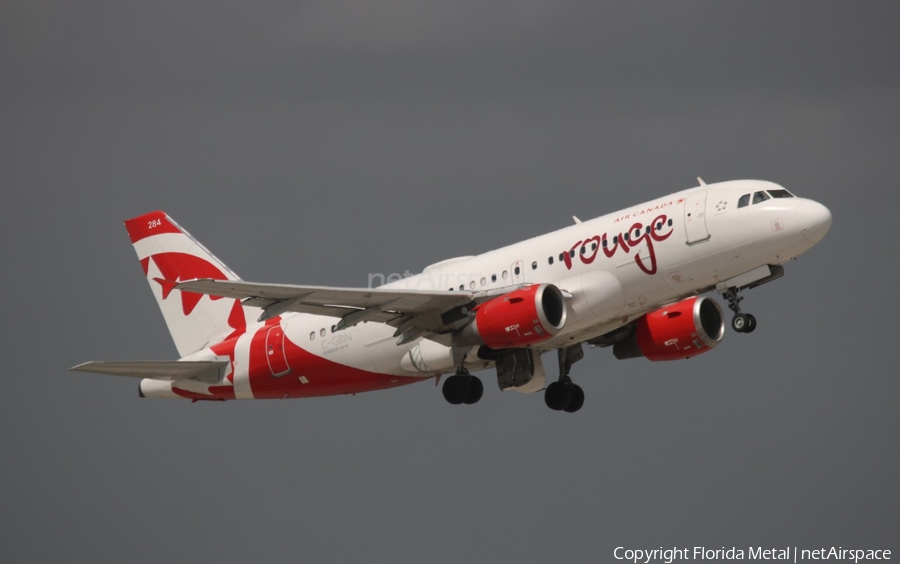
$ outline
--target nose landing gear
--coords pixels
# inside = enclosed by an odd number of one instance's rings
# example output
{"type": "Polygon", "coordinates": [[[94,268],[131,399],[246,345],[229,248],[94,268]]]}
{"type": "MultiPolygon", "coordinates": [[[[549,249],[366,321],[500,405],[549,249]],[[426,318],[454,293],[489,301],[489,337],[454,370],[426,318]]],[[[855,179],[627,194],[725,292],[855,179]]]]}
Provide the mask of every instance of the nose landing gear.
{"type": "Polygon", "coordinates": [[[731,323],[732,328],[735,332],[742,333],[751,333],[756,329],[757,323],[755,315],[742,313],[739,303],[744,299],[738,295],[739,290],[735,288],[729,288],[722,294],[728,302],[728,306],[735,314],[731,323]]]}

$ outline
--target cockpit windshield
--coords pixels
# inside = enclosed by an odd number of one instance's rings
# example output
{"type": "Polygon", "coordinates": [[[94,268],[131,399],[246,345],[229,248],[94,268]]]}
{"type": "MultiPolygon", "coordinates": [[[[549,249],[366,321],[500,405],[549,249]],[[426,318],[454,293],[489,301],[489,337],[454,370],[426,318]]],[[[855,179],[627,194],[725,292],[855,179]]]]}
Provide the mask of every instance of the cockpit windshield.
{"type": "Polygon", "coordinates": [[[758,204],[771,198],[763,191],[758,191],[753,194],[752,204],[758,204]]]}
{"type": "Polygon", "coordinates": [[[751,195],[752,197],[752,205],[758,204],[773,198],[777,199],[786,198],[794,198],[794,195],[783,189],[775,189],[777,190],[759,191],[749,194],[743,194],[738,200],[737,208],[742,208],[751,205],[751,195]]]}

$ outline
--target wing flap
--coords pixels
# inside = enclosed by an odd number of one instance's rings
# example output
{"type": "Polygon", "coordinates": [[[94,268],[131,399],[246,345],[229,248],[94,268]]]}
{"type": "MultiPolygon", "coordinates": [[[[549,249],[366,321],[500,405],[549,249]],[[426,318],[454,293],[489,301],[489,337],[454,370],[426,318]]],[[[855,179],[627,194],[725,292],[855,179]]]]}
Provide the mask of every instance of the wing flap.
{"type": "Polygon", "coordinates": [[[70,368],[73,371],[96,373],[117,376],[136,378],[146,378],[165,381],[188,380],[197,380],[207,382],[218,382],[225,368],[230,364],[226,361],[92,361],[70,368]]]}

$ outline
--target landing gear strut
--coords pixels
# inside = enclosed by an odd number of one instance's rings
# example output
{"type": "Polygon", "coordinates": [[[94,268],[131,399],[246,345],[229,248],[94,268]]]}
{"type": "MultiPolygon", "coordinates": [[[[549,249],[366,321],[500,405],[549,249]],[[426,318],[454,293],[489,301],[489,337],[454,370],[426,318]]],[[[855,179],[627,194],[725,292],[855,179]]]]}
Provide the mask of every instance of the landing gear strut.
{"type": "Polygon", "coordinates": [[[728,306],[735,314],[731,324],[734,331],[740,333],[750,333],[754,331],[757,325],[756,318],[751,314],[746,314],[741,312],[740,303],[744,298],[738,295],[739,290],[735,288],[729,288],[722,295],[728,302],[728,306]]]}
{"type": "Polygon", "coordinates": [[[570,347],[558,349],[560,373],[559,380],[550,384],[545,391],[545,403],[550,409],[572,413],[577,412],[583,405],[585,397],[582,388],[572,382],[569,373],[572,365],[584,356],[583,350],[580,343],[570,347]]]}
{"type": "Polygon", "coordinates": [[[466,404],[475,404],[480,400],[483,394],[483,385],[481,380],[477,377],[473,376],[464,368],[460,367],[455,375],[449,377],[445,382],[442,388],[443,397],[452,405],[466,404]]]}

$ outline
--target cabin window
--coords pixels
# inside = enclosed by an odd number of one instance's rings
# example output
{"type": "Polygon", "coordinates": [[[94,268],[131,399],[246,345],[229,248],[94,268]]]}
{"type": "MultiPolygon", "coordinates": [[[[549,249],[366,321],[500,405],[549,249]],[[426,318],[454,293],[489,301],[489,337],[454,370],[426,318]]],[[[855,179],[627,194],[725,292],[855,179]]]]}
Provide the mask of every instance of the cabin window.
{"type": "Polygon", "coordinates": [[[752,200],[753,205],[763,202],[771,198],[764,191],[760,191],[753,194],[753,202],[752,200]]]}
{"type": "Polygon", "coordinates": [[[591,246],[591,250],[594,251],[597,249],[597,243],[598,242],[594,241],[591,246]]]}
{"type": "Polygon", "coordinates": [[[782,198],[792,198],[794,197],[791,193],[786,190],[781,189],[779,190],[768,190],[768,194],[773,198],[779,199],[782,198]]]}
{"type": "Polygon", "coordinates": [[[673,220],[671,219],[669,219],[667,223],[670,228],[673,224],[673,220]]]}
{"type": "Polygon", "coordinates": [[[583,245],[580,249],[580,254],[583,255],[586,253],[586,247],[584,246],[583,245]]]}
{"type": "Polygon", "coordinates": [[[486,284],[486,278],[484,277],[482,277],[480,281],[481,286],[485,286],[486,284]]]}
{"type": "Polygon", "coordinates": [[[474,280],[473,280],[474,281],[470,281],[470,289],[473,289],[474,291],[476,284],[474,280]]]}
{"type": "Polygon", "coordinates": [[[325,328],[321,328],[320,331],[320,336],[325,338],[326,332],[325,328]]]}
{"type": "Polygon", "coordinates": [[[570,258],[574,258],[575,254],[575,250],[573,249],[569,251],[569,254],[570,258]]]}
{"type": "Polygon", "coordinates": [[[607,239],[604,238],[602,241],[602,246],[603,248],[607,248],[608,242],[607,243],[607,239]]]}
{"type": "Polygon", "coordinates": [[[624,239],[625,241],[629,241],[630,239],[630,232],[624,234],[624,239]]]}
{"type": "Polygon", "coordinates": [[[519,266],[516,266],[514,270],[514,274],[517,275],[519,275],[521,272],[521,270],[519,266]]]}
{"type": "Polygon", "coordinates": [[[315,333],[313,330],[310,334],[310,340],[314,340],[315,338],[315,333]]]}
{"type": "Polygon", "coordinates": [[[532,269],[535,271],[538,265],[537,261],[533,261],[532,264],[532,269]]]}
{"type": "Polygon", "coordinates": [[[461,284],[459,287],[459,291],[464,291],[465,286],[461,284]]]}
{"type": "Polygon", "coordinates": [[[618,237],[617,235],[613,237],[613,245],[616,245],[618,242],[618,237]]]}
{"type": "Polygon", "coordinates": [[[496,282],[497,278],[497,276],[496,274],[492,274],[491,279],[492,282],[496,282]]]}
{"type": "Polygon", "coordinates": [[[506,280],[508,276],[508,272],[505,270],[503,271],[502,272],[502,279],[505,280],[506,280]]]}
{"type": "Polygon", "coordinates": [[[554,263],[554,260],[552,256],[551,256],[549,257],[548,258],[548,264],[551,265],[554,263]]]}

